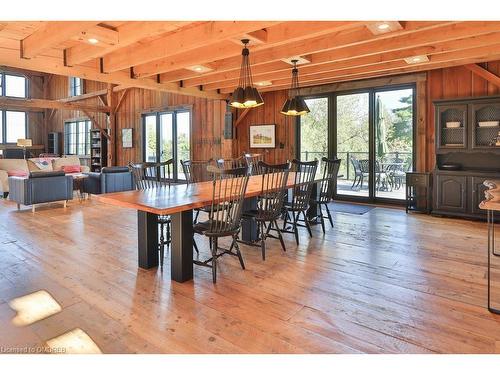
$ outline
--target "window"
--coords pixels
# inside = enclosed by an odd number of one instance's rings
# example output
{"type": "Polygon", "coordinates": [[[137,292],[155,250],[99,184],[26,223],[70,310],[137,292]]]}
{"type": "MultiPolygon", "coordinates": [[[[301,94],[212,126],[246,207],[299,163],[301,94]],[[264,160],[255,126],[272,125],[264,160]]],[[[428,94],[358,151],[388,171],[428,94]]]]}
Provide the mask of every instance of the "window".
{"type": "Polygon", "coordinates": [[[69,91],[70,91],[69,95],[71,96],[75,96],[82,95],[83,93],[83,81],[81,78],[75,77],[70,77],[69,80],[69,91]]]}
{"type": "Polygon", "coordinates": [[[27,98],[27,80],[24,76],[5,73],[0,73],[0,95],[3,96],[23,98],[27,98]]]}
{"type": "Polygon", "coordinates": [[[65,147],[65,154],[70,155],[90,155],[90,134],[91,124],[90,120],[81,120],[79,121],[73,121],[65,123],[64,139],[65,147]]]}
{"type": "Polygon", "coordinates": [[[191,157],[190,149],[191,133],[191,111],[184,109],[152,113],[143,116],[143,139],[144,161],[151,162],[162,162],[174,158],[173,177],[176,181],[185,179],[180,162],[182,160],[189,160],[191,157]]]}
{"type": "Polygon", "coordinates": [[[0,112],[0,144],[13,143],[17,143],[17,139],[23,139],[27,138],[27,116],[26,112],[5,110],[0,112]]]}
{"type": "MultiPolygon", "coordinates": [[[[25,112],[12,110],[0,110],[0,144],[17,143],[17,139],[24,139],[28,137],[27,130],[27,113],[25,112]]],[[[0,72],[0,96],[4,96],[22,98],[26,98],[28,90],[27,89],[28,81],[25,76],[0,72]]]]}

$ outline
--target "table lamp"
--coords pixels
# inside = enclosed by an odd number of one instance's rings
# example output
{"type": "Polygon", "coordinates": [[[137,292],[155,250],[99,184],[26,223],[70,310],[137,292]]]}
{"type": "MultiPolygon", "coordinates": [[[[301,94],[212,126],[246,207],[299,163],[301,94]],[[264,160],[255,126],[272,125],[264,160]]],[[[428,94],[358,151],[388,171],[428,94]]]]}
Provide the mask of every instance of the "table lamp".
{"type": "Polygon", "coordinates": [[[23,151],[24,159],[26,159],[26,148],[28,147],[32,147],[32,139],[18,139],[17,141],[17,145],[18,147],[22,147],[23,151]]]}

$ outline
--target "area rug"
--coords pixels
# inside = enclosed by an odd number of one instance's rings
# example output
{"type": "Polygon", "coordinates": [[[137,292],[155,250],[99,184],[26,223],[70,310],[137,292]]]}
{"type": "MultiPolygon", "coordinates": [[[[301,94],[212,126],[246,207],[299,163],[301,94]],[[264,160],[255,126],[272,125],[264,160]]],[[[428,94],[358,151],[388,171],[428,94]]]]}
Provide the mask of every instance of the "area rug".
{"type": "Polygon", "coordinates": [[[333,202],[330,206],[330,210],[333,212],[337,212],[350,214],[354,214],[361,215],[366,213],[375,208],[374,206],[362,205],[358,204],[348,203],[333,202]]]}

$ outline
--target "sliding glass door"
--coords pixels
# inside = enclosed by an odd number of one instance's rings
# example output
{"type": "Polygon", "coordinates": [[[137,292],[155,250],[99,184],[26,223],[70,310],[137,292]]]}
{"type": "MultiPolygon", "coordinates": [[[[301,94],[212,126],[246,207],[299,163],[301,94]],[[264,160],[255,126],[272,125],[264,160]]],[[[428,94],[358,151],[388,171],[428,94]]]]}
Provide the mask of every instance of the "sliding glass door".
{"type": "Polygon", "coordinates": [[[163,162],[174,158],[173,175],[174,180],[184,180],[185,178],[179,161],[190,159],[191,119],[191,114],[189,110],[173,110],[175,111],[162,112],[147,114],[143,116],[143,127],[144,135],[143,139],[144,161],[149,162],[163,162]]]}
{"type": "Polygon", "coordinates": [[[369,112],[369,92],[340,95],[336,96],[336,154],[338,158],[342,159],[340,174],[337,185],[337,194],[349,196],[369,197],[370,193],[371,174],[370,171],[370,135],[369,112]]]}
{"type": "Polygon", "coordinates": [[[298,136],[300,140],[300,160],[309,161],[316,159],[321,160],[322,157],[328,157],[328,136],[329,112],[328,97],[319,98],[305,99],[306,103],[310,110],[308,114],[301,116],[300,121],[299,134],[298,136]]]}
{"type": "Polygon", "coordinates": [[[414,117],[413,104],[413,88],[404,89],[375,91],[375,98],[375,196],[380,198],[397,199],[405,199],[405,191],[406,171],[413,171],[413,121],[414,117]]]}
{"type": "Polygon", "coordinates": [[[338,92],[325,96],[305,99],[311,112],[299,118],[297,135],[298,143],[297,157],[303,160],[320,159],[325,156],[342,158],[336,193],[339,199],[366,201],[402,201],[405,197],[406,172],[413,170],[414,164],[414,121],[415,116],[414,101],[415,90],[413,85],[395,87],[373,88],[348,92],[338,92]]]}

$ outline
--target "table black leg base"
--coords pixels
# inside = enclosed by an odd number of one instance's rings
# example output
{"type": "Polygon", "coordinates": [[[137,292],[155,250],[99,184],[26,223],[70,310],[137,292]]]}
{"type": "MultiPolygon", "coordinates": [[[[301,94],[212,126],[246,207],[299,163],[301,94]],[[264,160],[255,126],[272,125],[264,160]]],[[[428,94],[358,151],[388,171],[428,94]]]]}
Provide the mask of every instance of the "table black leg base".
{"type": "Polygon", "coordinates": [[[193,276],[193,210],[171,214],[171,233],[172,237],[171,248],[171,279],[178,282],[183,282],[191,280],[193,276]]]}
{"type": "Polygon", "coordinates": [[[145,269],[153,268],[158,266],[158,215],[138,210],[138,259],[139,267],[145,269]]]}

